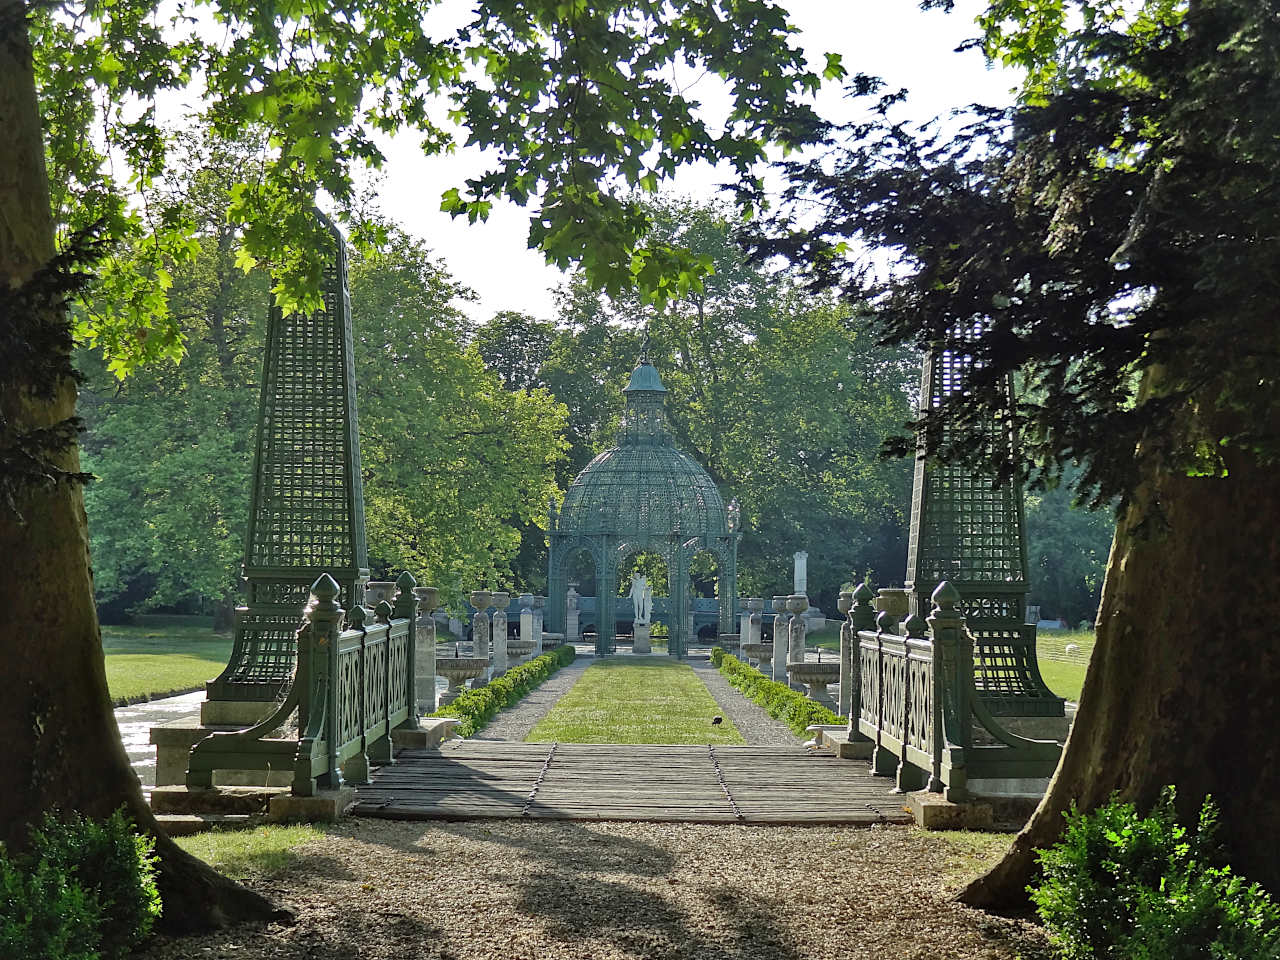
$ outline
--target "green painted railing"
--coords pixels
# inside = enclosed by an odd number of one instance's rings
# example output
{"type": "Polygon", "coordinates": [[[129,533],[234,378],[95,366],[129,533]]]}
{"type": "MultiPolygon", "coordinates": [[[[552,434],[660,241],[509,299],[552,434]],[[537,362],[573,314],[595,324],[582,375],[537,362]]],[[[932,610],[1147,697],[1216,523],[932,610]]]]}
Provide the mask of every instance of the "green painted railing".
{"type": "Polygon", "coordinates": [[[344,781],[368,782],[371,763],[386,763],[392,760],[392,732],[399,727],[415,728],[418,724],[414,703],[415,639],[418,600],[412,591],[417,581],[406,571],[396,582],[398,590],[393,603],[382,601],[372,613],[357,605],[348,614],[336,602],[340,585],[326,573],[313,584],[302,627],[298,631],[298,659],[284,698],[266,718],[248,729],[213,733],[191,748],[187,779],[188,788],[210,788],[215,770],[293,770],[292,793],[303,796],[340,787],[344,781]],[[288,724],[296,711],[296,727],[288,724]]]}
{"type": "Polygon", "coordinates": [[[927,621],[914,615],[899,626],[887,612],[876,616],[870,605],[873,593],[864,583],[853,594],[847,622],[842,628],[842,707],[847,707],[850,718],[849,739],[872,744],[871,764],[876,774],[896,776],[898,791],[927,789],[959,802],[970,798],[969,782],[980,779],[1039,778],[1053,774],[1062,750],[1057,742],[1026,739],[1006,731],[984,705],[974,686],[973,639],[957,606],[961,595],[945,580],[932,593],[933,610],[927,621]],[[981,742],[974,736],[975,724],[984,734],[981,742]]]}

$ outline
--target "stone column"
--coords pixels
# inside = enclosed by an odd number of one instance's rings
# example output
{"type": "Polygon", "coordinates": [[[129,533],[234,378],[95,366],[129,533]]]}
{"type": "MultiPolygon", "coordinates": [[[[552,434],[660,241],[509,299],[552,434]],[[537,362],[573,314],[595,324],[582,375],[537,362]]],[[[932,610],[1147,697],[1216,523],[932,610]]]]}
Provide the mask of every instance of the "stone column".
{"type": "Polygon", "coordinates": [[[762,640],[762,622],[763,598],[748,598],[745,602],[747,610],[745,619],[746,627],[746,635],[743,642],[754,644],[760,644],[762,640]]]}
{"type": "Polygon", "coordinates": [[[776,614],[773,623],[773,645],[772,674],[774,682],[787,683],[786,663],[788,654],[789,635],[788,624],[788,617],[786,609],[787,596],[773,596],[772,601],[772,608],[776,614]]]}
{"type": "Polygon", "coordinates": [[[428,715],[437,710],[436,670],[436,623],[433,615],[438,603],[438,589],[433,587],[415,587],[414,592],[419,599],[419,613],[415,631],[416,657],[415,695],[420,715],[428,715]]]}
{"type": "MultiPolygon", "coordinates": [[[[473,633],[473,657],[487,661],[490,656],[490,617],[487,610],[492,602],[492,593],[483,590],[471,592],[469,600],[476,611],[472,621],[473,633]]],[[[474,679],[472,683],[473,688],[486,685],[490,671],[486,669],[482,674],[474,679]]]]}
{"type": "Polygon", "coordinates": [[[494,592],[493,597],[494,611],[491,622],[493,651],[493,676],[498,677],[505,673],[508,667],[507,641],[508,637],[507,618],[506,610],[510,601],[510,594],[506,592],[494,592]]]}
{"type": "Polygon", "coordinates": [[[543,635],[544,613],[546,598],[539,596],[533,596],[533,617],[532,628],[534,643],[534,647],[529,659],[539,656],[543,651],[543,635]]]}
{"type": "Polygon", "coordinates": [[[807,594],[807,559],[808,555],[806,551],[801,550],[796,552],[794,556],[793,594],[807,594]]]}
{"type": "Polygon", "coordinates": [[[838,714],[842,716],[850,716],[852,697],[853,657],[857,654],[858,638],[849,615],[854,605],[853,591],[842,591],[839,596],[838,609],[846,617],[840,628],[840,668],[838,714]]]}
{"type": "Polygon", "coordinates": [[[579,616],[578,601],[580,595],[576,592],[576,584],[570,584],[566,600],[565,644],[573,645],[579,640],[579,616]]]}
{"type": "MultiPolygon", "coordinates": [[[[787,608],[793,615],[789,624],[787,664],[796,663],[802,664],[805,660],[805,646],[807,627],[803,614],[808,607],[809,602],[806,594],[797,593],[790,596],[787,601],[787,608]]],[[[790,680],[790,671],[788,671],[788,681],[790,688],[799,690],[802,684],[790,680]]]]}
{"type": "Polygon", "coordinates": [[[520,613],[520,637],[522,644],[528,645],[529,649],[533,649],[534,633],[533,594],[525,593],[520,595],[519,600],[521,608],[520,613]]]}

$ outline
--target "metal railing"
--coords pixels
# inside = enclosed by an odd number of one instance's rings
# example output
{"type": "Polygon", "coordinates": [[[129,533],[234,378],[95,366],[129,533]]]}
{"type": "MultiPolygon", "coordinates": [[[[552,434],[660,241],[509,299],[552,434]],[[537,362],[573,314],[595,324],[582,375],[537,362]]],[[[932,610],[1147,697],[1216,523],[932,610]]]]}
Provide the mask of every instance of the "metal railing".
{"type": "Polygon", "coordinates": [[[927,621],[913,615],[900,626],[887,611],[876,615],[871,605],[872,591],[864,584],[854,591],[841,638],[841,709],[849,713],[849,740],[871,743],[871,765],[877,774],[896,776],[898,791],[928,789],[954,801],[969,800],[972,780],[1038,778],[1050,776],[1058,764],[1062,746],[1053,741],[1030,740],[1005,731],[983,703],[974,686],[973,639],[957,606],[961,595],[945,580],[932,594],[933,610],[927,621]]]}
{"type": "Polygon", "coordinates": [[[398,590],[393,603],[381,602],[372,613],[357,605],[348,614],[336,602],[340,586],[326,573],[314,582],[298,636],[298,656],[294,673],[283,698],[266,718],[244,730],[211,733],[191,749],[187,778],[188,788],[211,788],[215,770],[293,770],[292,794],[302,796],[340,787],[344,781],[368,782],[371,763],[384,763],[392,760],[392,731],[419,726],[414,701],[416,630],[418,599],[412,591],[417,582],[407,571],[395,582],[398,590]],[[289,724],[296,711],[296,727],[289,724]],[[342,629],[344,614],[349,624],[342,629]]]}

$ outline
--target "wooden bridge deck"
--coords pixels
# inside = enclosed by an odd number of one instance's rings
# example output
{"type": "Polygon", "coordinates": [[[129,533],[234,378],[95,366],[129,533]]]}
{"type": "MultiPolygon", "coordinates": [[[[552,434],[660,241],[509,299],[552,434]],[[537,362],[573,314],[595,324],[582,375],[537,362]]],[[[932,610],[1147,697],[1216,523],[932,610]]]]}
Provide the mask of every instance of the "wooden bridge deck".
{"type": "Polygon", "coordinates": [[[405,751],[395,763],[376,770],[371,784],[359,787],[354,813],[361,816],[415,820],[462,820],[492,818],[746,823],[751,824],[860,824],[911,821],[899,798],[890,792],[894,781],[871,776],[865,764],[809,753],[799,747],[546,744],[456,740],[440,750],[405,751]]]}

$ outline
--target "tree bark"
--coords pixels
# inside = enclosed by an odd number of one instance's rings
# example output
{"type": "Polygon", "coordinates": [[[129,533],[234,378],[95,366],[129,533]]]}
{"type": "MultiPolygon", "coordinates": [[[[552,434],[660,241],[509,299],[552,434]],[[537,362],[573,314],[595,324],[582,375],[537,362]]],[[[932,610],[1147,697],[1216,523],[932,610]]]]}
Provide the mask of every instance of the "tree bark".
{"type": "Polygon", "coordinates": [[[1191,477],[1171,472],[1153,476],[1139,491],[1116,529],[1097,622],[1097,640],[1081,696],[1080,708],[1057,771],[1037,811],[999,864],[960,893],[961,902],[996,910],[1026,907],[1026,886],[1034,878],[1036,851],[1055,842],[1071,804],[1085,811],[1105,803],[1113,793],[1146,810],[1166,784],[1176,785],[1180,816],[1191,819],[1208,793],[1221,809],[1220,840],[1235,871],[1280,893],[1280,742],[1276,735],[1276,710],[1280,700],[1280,646],[1274,633],[1280,620],[1280,488],[1274,471],[1243,452],[1228,452],[1226,477],[1191,477]]]}
{"type": "MultiPolygon", "coordinates": [[[[48,810],[74,810],[100,818],[123,805],[140,830],[156,835],[164,928],[175,933],[208,928],[243,919],[281,918],[269,901],[223,877],[176,846],[159,827],[146,804],[119,737],[109,699],[92,583],[82,491],[77,484],[25,485],[16,498],[17,513],[0,503],[0,592],[4,605],[4,626],[0,630],[0,659],[6,684],[0,702],[0,731],[5,747],[0,758],[0,842],[19,849],[28,841],[29,828],[48,810]]],[[[39,115],[25,22],[26,6],[18,0],[0,0],[0,130],[5,131],[6,147],[0,168],[0,279],[11,287],[20,287],[55,251],[39,115]]],[[[61,422],[75,413],[75,385],[68,377],[56,383],[52,397],[34,390],[35,383],[10,375],[0,385],[0,448],[22,431],[61,422]]],[[[0,333],[19,338],[50,318],[27,316],[0,316],[0,333]]],[[[78,451],[73,444],[61,454],[58,467],[79,471],[78,451]]]]}

